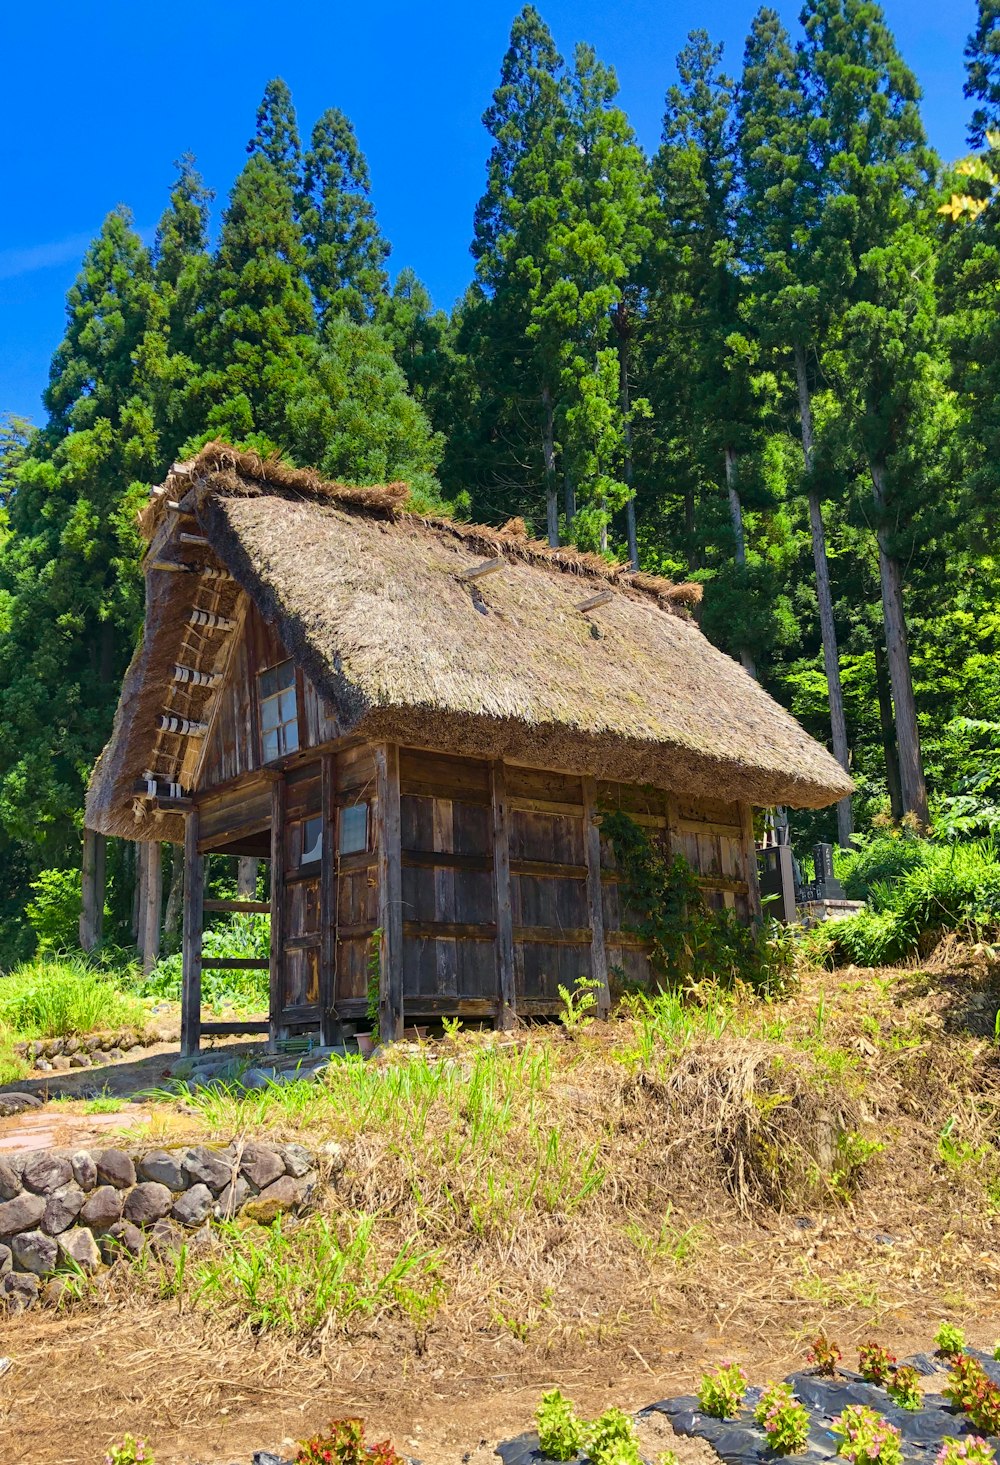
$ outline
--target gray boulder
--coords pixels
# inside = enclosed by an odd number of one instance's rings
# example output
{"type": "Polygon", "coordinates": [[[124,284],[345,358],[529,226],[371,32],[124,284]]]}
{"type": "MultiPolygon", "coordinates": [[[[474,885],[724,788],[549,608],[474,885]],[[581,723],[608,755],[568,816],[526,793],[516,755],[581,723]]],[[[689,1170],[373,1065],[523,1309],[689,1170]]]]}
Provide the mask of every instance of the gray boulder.
{"type": "Polygon", "coordinates": [[[198,1146],[187,1150],[183,1157],[183,1167],[191,1183],[205,1185],[216,1195],[232,1181],[232,1163],[227,1157],[204,1146],[198,1146]]]}
{"type": "Polygon", "coordinates": [[[268,1226],[281,1214],[296,1209],[304,1197],[302,1183],[285,1174],[245,1203],[242,1214],[249,1219],[268,1226]]]}
{"type": "Polygon", "coordinates": [[[281,1147],[280,1152],[284,1161],[286,1172],[294,1178],[299,1179],[312,1170],[314,1162],[310,1152],[304,1147],[296,1143],[290,1143],[281,1147]]]}
{"type": "Polygon", "coordinates": [[[174,1202],[173,1192],[165,1185],[154,1181],[140,1182],[126,1197],[123,1211],[124,1219],[140,1226],[147,1226],[169,1214],[174,1202]]]}
{"type": "Polygon", "coordinates": [[[0,1244],[0,1276],[11,1270],[12,1262],[12,1254],[11,1250],[8,1246],[0,1244]]]}
{"type": "Polygon", "coordinates": [[[0,1201],[5,1201],[13,1199],[20,1193],[21,1187],[19,1179],[10,1166],[0,1159],[0,1201]]]}
{"type": "Polygon", "coordinates": [[[230,1219],[241,1209],[245,1202],[253,1193],[249,1184],[243,1176],[238,1176],[234,1183],[225,1187],[218,1197],[214,1209],[214,1214],[217,1219],[223,1220],[230,1219]]]}
{"type": "Polygon", "coordinates": [[[285,1162],[279,1154],[267,1147],[251,1143],[245,1146],[240,1165],[240,1171],[258,1191],[263,1191],[285,1173],[285,1162]]]}
{"type": "Polygon", "coordinates": [[[23,1192],[7,1202],[0,1203],[0,1237],[9,1237],[15,1234],[29,1231],[39,1224],[44,1214],[46,1203],[45,1197],[27,1192],[23,1192]]]}
{"type": "Polygon", "coordinates": [[[75,1182],[86,1192],[95,1189],[98,1183],[97,1167],[90,1152],[85,1150],[80,1150],[71,1157],[71,1163],[75,1182]]]}
{"type": "Polygon", "coordinates": [[[14,1237],[11,1246],[14,1266],[20,1270],[40,1276],[46,1275],[55,1269],[58,1253],[57,1242],[40,1231],[36,1230],[22,1233],[14,1237]]]}
{"type": "Polygon", "coordinates": [[[186,1188],[187,1182],[182,1161],[182,1152],[171,1152],[162,1150],[152,1152],[143,1157],[138,1164],[138,1173],[142,1180],[157,1183],[177,1192],[186,1188]]]}
{"type": "Polygon", "coordinates": [[[136,1183],[136,1176],[134,1164],[130,1156],[123,1149],[109,1148],[94,1153],[98,1179],[104,1185],[109,1185],[121,1190],[131,1189],[136,1183]]]}
{"type": "Polygon", "coordinates": [[[17,1312],[31,1306],[38,1298],[40,1285],[38,1277],[32,1273],[10,1271],[0,1277],[0,1302],[6,1305],[9,1310],[17,1312]]]}
{"type": "Polygon", "coordinates": [[[176,1221],[187,1227],[200,1226],[212,1213],[215,1201],[212,1191],[205,1184],[197,1184],[178,1197],[173,1205],[171,1214],[176,1221]]]}
{"type": "Polygon", "coordinates": [[[49,1195],[72,1181],[73,1177],[71,1162],[64,1157],[50,1151],[34,1151],[25,1160],[22,1178],[26,1188],[41,1195],[49,1195]]]}
{"type": "Polygon", "coordinates": [[[101,1254],[92,1232],[87,1227],[77,1227],[63,1233],[58,1239],[58,1251],[60,1259],[65,1263],[74,1263],[89,1275],[97,1270],[101,1263],[101,1254]]]}
{"type": "Polygon", "coordinates": [[[122,1192],[110,1185],[101,1185],[86,1200],[80,1212],[80,1219],[83,1224],[98,1230],[107,1230],[117,1221],[121,1219],[123,1200],[122,1192]]]}
{"type": "Polygon", "coordinates": [[[145,1234],[132,1222],[123,1220],[115,1223],[100,1238],[101,1253],[105,1262],[110,1264],[119,1259],[123,1254],[133,1257],[139,1256],[145,1245],[145,1234]]]}
{"type": "Polygon", "coordinates": [[[84,1191],[72,1180],[47,1197],[45,1210],[40,1227],[49,1235],[56,1236],[73,1224],[80,1212],[86,1199],[84,1191]]]}

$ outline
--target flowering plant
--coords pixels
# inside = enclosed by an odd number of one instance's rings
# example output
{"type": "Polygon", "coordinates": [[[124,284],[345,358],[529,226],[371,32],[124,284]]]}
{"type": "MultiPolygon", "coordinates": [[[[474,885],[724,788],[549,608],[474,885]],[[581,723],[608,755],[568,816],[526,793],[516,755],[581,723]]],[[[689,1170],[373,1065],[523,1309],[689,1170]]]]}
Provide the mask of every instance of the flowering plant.
{"type": "Polygon", "coordinates": [[[318,1435],[300,1443],[294,1465],[402,1465],[402,1461],[389,1440],[370,1445],[365,1442],[363,1421],[356,1419],[339,1419],[331,1422],[326,1435],[318,1435]]]}
{"type": "Polygon", "coordinates": [[[839,1437],[838,1454],[855,1465],[902,1465],[901,1433],[876,1411],[865,1406],[848,1406],[832,1424],[832,1433],[839,1437]]]}
{"type": "Polygon", "coordinates": [[[810,1422],[806,1409],[795,1398],[788,1383],[771,1383],[764,1391],[754,1413],[755,1420],[763,1427],[773,1452],[782,1455],[797,1453],[805,1448],[808,1438],[810,1422]]]}
{"type": "Polygon", "coordinates": [[[861,1346],[859,1353],[859,1371],[865,1381],[884,1387],[891,1378],[893,1366],[897,1363],[895,1357],[873,1340],[861,1346]]]}
{"type": "Polygon", "coordinates": [[[111,1444],[105,1456],[105,1465],[155,1465],[154,1455],[145,1439],[127,1433],[119,1444],[111,1444]]]}
{"type": "Polygon", "coordinates": [[[738,1415],[747,1385],[747,1379],[740,1366],[730,1363],[723,1363],[713,1375],[707,1374],[703,1375],[697,1394],[700,1406],[706,1414],[722,1419],[732,1418],[738,1415]]]}
{"type": "Polygon", "coordinates": [[[987,1441],[978,1436],[968,1436],[962,1439],[946,1436],[935,1459],[935,1465],[995,1465],[995,1451],[987,1441]]]}
{"type": "Polygon", "coordinates": [[[825,1332],[821,1332],[813,1341],[812,1345],[807,1355],[807,1361],[815,1367],[818,1374],[825,1377],[833,1377],[836,1373],[838,1364],[842,1358],[842,1352],[837,1343],[827,1338],[825,1332]]]}
{"type": "Polygon", "coordinates": [[[977,1390],[988,1378],[981,1363],[967,1354],[960,1352],[951,1357],[951,1367],[948,1378],[941,1391],[946,1400],[955,1408],[962,1411],[969,1411],[975,1403],[977,1390]]]}
{"type": "Polygon", "coordinates": [[[919,1387],[919,1375],[916,1369],[908,1364],[898,1367],[886,1386],[888,1394],[896,1404],[905,1409],[913,1411],[919,1410],[922,1405],[922,1397],[919,1387]]]}

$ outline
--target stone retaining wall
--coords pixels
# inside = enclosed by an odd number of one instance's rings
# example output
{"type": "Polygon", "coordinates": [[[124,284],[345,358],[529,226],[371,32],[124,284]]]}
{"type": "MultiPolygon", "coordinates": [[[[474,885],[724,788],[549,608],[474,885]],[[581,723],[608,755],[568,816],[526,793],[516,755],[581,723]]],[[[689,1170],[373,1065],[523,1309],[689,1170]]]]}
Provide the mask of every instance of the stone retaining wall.
{"type": "Polygon", "coordinates": [[[115,1033],[93,1034],[82,1037],[71,1036],[22,1041],[15,1044],[13,1051],[32,1065],[33,1069],[43,1072],[63,1071],[121,1059],[132,1049],[152,1046],[165,1040],[162,1033],[126,1030],[115,1033]]]}
{"type": "Polygon", "coordinates": [[[88,1275],[124,1256],[136,1256],[148,1245],[156,1254],[168,1254],[216,1220],[231,1219],[237,1212],[267,1225],[283,1212],[303,1210],[310,1204],[318,1181],[319,1158],[298,1144],[234,1143],[222,1148],[200,1146],[155,1150],[101,1149],[76,1151],[36,1150],[0,1157],[0,1304],[16,1308],[59,1297],[59,1274],[81,1269],[88,1275]]]}

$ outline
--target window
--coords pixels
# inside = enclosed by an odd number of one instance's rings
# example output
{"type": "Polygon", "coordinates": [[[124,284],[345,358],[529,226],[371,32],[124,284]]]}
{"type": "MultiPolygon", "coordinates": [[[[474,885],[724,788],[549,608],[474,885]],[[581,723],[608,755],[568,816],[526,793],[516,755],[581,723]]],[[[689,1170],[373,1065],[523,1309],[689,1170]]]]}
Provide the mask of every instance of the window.
{"type": "Polygon", "coordinates": [[[346,855],[366,851],[368,847],[368,816],[369,806],[366,802],[357,805],[341,808],[340,816],[339,854],[346,855]]]}
{"type": "Polygon", "coordinates": [[[264,762],[268,763],[298,749],[298,732],[294,664],[290,659],[276,666],[260,673],[258,678],[260,705],[262,756],[264,762]]]}
{"type": "Polygon", "coordinates": [[[306,819],[302,822],[300,834],[300,850],[298,864],[303,865],[320,860],[322,854],[323,832],[323,822],[322,817],[317,815],[306,819]]]}

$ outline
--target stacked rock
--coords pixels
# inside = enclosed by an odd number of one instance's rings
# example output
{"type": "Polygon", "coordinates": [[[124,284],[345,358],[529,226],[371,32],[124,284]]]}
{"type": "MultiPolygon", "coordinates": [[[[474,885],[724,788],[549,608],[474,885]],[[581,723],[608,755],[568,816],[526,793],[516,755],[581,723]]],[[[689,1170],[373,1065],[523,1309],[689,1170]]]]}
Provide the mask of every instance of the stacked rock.
{"type": "Polygon", "coordinates": [[[0,1157],[0,1304],[18,1307],[59,1296],[59,1272],[94,1272],[124,1256],[136,1256],[147,1246],[160,1256],[177,1250],[186,1238],[217,1220],[231,1219],[238,1212],[267,1225],[284,1212],[299,1212],[311,1203],[318,1178],[315,1157],[298,1144],[235,1143],[219,1149],[197,1146],[147,1152],[111,1148],[71,1153],[46,1149],[0,1157]]]}

